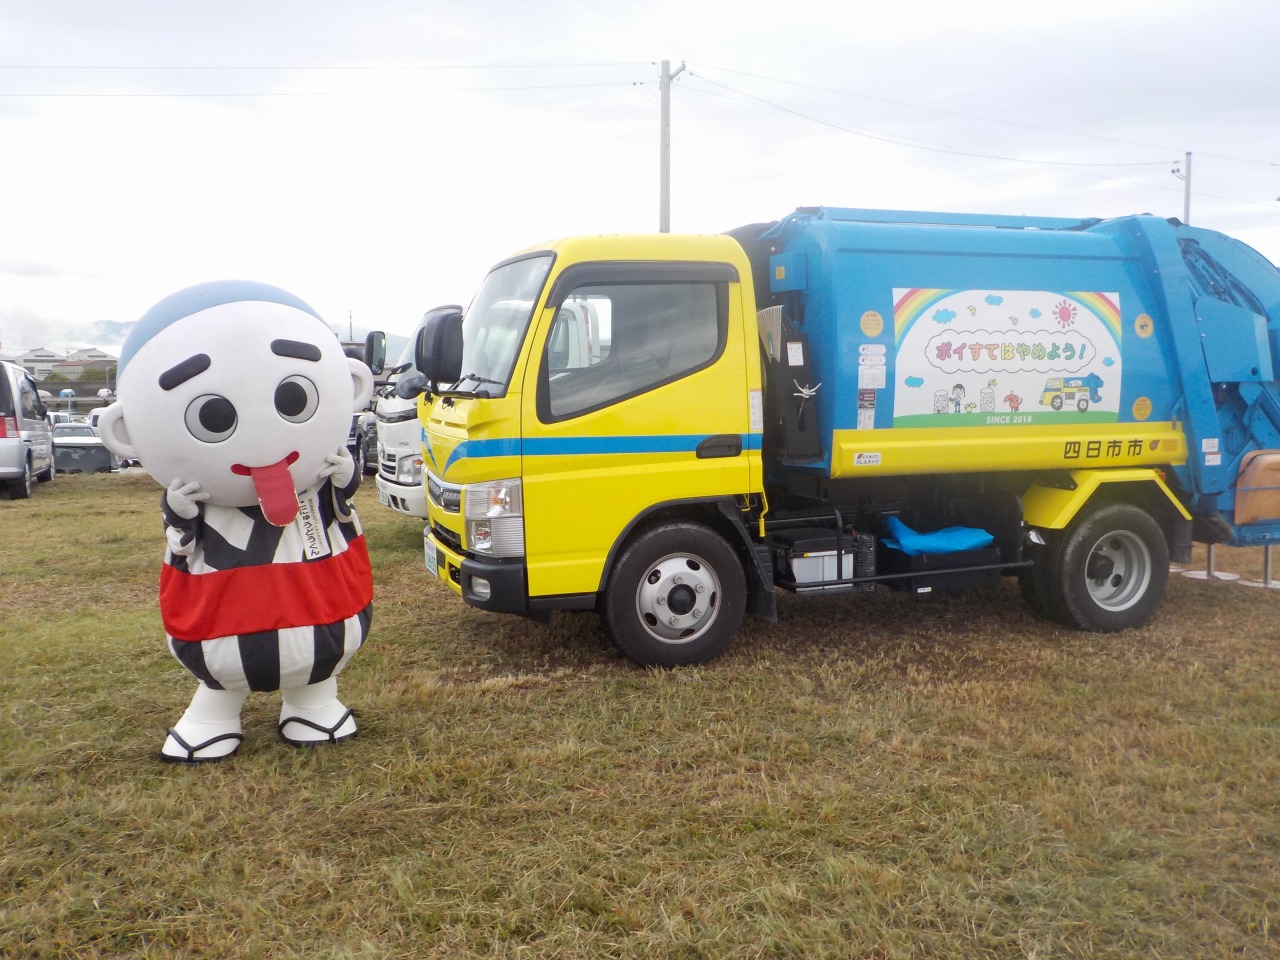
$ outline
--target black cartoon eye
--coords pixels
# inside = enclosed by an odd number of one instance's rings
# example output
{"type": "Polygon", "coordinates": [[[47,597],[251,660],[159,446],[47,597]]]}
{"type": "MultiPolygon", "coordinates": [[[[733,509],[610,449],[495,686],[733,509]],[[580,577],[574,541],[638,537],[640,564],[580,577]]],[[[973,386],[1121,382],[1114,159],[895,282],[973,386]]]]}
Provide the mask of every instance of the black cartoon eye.
{"type": "Polygon", "coordinates": [[[188,405],[185,415],[185,422],[188,430],[195,438],[207,443],[216,443],[224,441],[234,433],[237,423],[237,414],[234,406],[226,397],[210,394],[197,397],[188,405]]]}
{"type": "Polygon", "coordinates": [[[317,410],[319,400],[318,389],[312,381],[299,375],[285,377],[277,387],[275,393],[275,406],[281,417],[290,422],[301,423],[310,419],[317,410]]]}

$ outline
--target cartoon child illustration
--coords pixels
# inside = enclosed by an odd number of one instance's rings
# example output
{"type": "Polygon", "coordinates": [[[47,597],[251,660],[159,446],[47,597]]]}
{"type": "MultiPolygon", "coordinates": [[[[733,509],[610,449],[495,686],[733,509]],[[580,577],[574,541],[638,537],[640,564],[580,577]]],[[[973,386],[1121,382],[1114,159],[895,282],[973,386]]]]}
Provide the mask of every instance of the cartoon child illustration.
{"type": "Polygon", "coordinates": [[[367,548],[350,500],[361,478],[344,446],[353,413],[365,407],[374,385],[368,367],[346,357],[335,335],[306,303],[279,288],[245,281],[220,281],[184,289],[159,302],[141,318],[123,346],[116,400],[99,418],[103,442],[120,456],[137,460],[165,489],[161,503],[167,546],[160,586],[160,607],[171,653],[199,682],[190,705],[165,738],[160,757],[168,762],[193,763],[225,759],[236,752],[243,738],[239,711],[249,691],[282,691],[279,737],[295,746],[337,742],[357,735],[353,714],[337,697],[337,676],[367,637],[372,614],[372,586],[367,548]]]}
{"type": "Polygon", "coordinates": [[[952,412],[957,414],[961,412],[962,403],[966,392],[963,384],[958,383],[953,386],[950,399],[953,408],[952,412]]]}

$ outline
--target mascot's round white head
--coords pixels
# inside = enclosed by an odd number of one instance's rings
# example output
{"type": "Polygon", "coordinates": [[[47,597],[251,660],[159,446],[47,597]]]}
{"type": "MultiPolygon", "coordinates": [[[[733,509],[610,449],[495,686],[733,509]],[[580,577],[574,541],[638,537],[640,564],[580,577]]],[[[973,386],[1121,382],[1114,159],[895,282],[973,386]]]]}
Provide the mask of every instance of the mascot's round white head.
{"type": "Polygon", "coordinates": [[[245,281],[219,281],[186,288],[161,300],[140,319],[126,340],[118,366],[118,399],[100,415],[99,430],[105,445],[123,458],[136,459],[164,487],[175,480],[200,482],[211,504],[233,507],[261,504],[268,513],[283,499],[296,501],[296,494],[316,484],[327,456],[344,450],[353,414],[368,405],[374,379],[367,365],[346,356],[336,336],[309,305],[287,292],[269,285],[245,281]]]}

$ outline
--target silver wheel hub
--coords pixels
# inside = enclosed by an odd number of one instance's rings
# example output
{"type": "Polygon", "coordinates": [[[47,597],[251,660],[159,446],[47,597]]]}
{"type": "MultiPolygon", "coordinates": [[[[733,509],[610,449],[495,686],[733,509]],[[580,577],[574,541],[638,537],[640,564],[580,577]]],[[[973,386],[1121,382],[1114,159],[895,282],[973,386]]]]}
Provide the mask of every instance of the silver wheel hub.
{"type": "Polygon", "coordinates": [[[636,611],[642,624],[653,637],[665,643],[686,643],[698,637],[708,629],[716,618],[720,582],[714,571],[699,557],[689,554],[671,554],[655,562],[637,588],[636,611]]]}
{"type": "Polygon", "coordinates": [[[1118,612],[1130,608],[1146,594],[1152,576],[1152,559],[1146,543],[1134,533],[1122,530],[1110,533],[1100,538],[1091,549],[1085,571],[1090,595],[1098,606],[1109,611],[1118,612]]]}

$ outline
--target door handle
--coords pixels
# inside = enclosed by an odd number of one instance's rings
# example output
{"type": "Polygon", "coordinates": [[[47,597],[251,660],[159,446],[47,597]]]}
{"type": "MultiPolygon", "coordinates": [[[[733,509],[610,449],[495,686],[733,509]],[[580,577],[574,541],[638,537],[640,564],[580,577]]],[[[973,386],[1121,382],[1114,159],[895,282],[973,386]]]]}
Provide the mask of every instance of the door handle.
{"type": "Polygon", "coordinates": [[[742,454],[742,438],[738,435],[713,435],[700,442],[696,449],[696,458],[701,459],[737,457],[742,454]]]}

